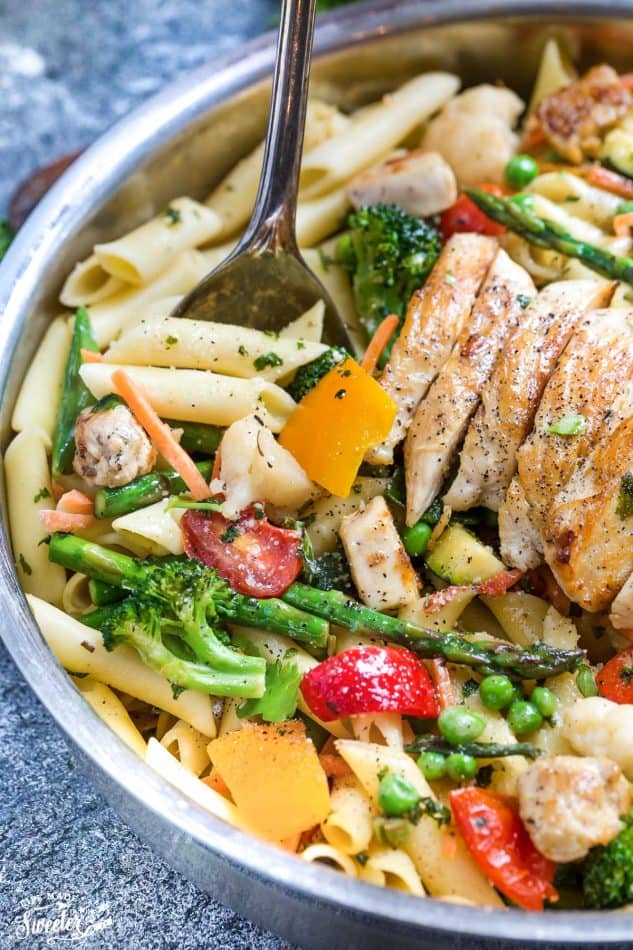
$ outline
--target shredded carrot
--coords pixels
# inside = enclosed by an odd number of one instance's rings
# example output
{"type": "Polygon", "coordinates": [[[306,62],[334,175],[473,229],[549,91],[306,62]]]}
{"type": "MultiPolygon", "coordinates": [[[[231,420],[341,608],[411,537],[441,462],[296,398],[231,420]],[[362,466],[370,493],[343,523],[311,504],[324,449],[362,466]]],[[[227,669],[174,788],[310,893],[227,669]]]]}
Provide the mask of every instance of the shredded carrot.
{"type": "Polygon", "coordinates": [[[397,327],[399,323],[399,318],[394,314],[389,314],[379,325],[369,343],[361,363],[362,368],[369,374],[373,373],[380,357],[397,327]]]}
{"type": "Polygon", "coordinates": [[[57,511],[70,514],[89,515],[93,515],[94,507],[93,499],[88,496],[79,490],[73,489],[63,494],[58,501],[57,506],[57,511]]]}
{"type": "Polygon", "coordinates": [[[217,448],[214,460],[212,470],[211,480],[219,479],[221,472],[221,445],[217,448]]]}
{"type": "Polygon", "coordinates": [[[196,501],[201,501],[209,497],[211,493],[208,485],[191,458],[175,439],[168,425],[164,424],[151,405],[143,389],[122,369],[117,369],[112,376],[112,381],[117,392],[125,401],[138,422],[146,431],[155,447],[159,451],[166,461],[180,476],[196,501]]]}
{"type": "Polygon", "coordinates": [[[84,363],[103,363],[103,357],[100,353],[96,352],[86,349],[81,349],[80,352],[81,358],[84,363]]]}
{"type": "Polygon", "coordinates": [[[592,164],[586,171],[585,178],[587,182],[598,187],[611,192],[623,198],[633,198],[633,181],[618,173],[604,167],[598,164],[592,164]]]}
{"type": "Polygon", "coordinates": [[[612,221],[614,234],[619,237],[631,236],[633,225],[633,212],[626,212],[615,216],[612,221]]]}
{"type": "Polygon", "coordinates": [[[442,850],[442,855],[445,860],[452,860],[455,858],[457,851],[457,839],[455,834],[447,834],[444,839],[442,850]]]}
{"type": "Polygon", "coordinates": [[[319,756],[319,761],[325,773],[328,778],[339,777],[343,777],[351,774],[351,770],[349,766],[341,756],[337,754],[321,753],[319,756]]]}
{"type": "Polygon", "coordinates": [[[229,789],[216,768],[213,767],[209,775],[201,779],[205,784],[221,795],[230,800],[230,793],[229,789]]]}
{"type": "Polygon", "coordinates": [[[455,705],[455,700],[452,682],[444,661],[441,659],[432,659],[429,664],[431,677],[436,688],[440,709],[443,710],[455,705]]]}
{"type": "Polygon", "coordinates": [[[301,834],[297,834],[281,840],[279,844],[282,849],[288,851],[292,853],[296,853],[300,843],[301,839],[301,834]]]}
{"type": "Polygon", "coordinates": [[[95,520],[92,515],[71,513],[60,511],[47,509],[38,511],[39,519],[46,531],[53,532],[72,532],[91,527],[95,520]]]}

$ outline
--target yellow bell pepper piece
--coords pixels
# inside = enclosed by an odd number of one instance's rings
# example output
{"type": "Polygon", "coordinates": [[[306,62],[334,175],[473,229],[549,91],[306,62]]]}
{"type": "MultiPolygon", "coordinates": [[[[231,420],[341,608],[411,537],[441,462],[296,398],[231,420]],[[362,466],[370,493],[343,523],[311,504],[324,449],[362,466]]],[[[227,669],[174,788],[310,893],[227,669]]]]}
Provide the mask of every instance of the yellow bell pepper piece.
{"type": "Polygon", "coordinates": [[[311,391],[306,394],[288,420],[279,437],[279,443],[292,454],[312,480],[339,497],[348,497],[365,454],[369,448],[383,441],[389,433],[397,413],[397,406],[376,380],[350,358],[328,372],[311,391]]]}

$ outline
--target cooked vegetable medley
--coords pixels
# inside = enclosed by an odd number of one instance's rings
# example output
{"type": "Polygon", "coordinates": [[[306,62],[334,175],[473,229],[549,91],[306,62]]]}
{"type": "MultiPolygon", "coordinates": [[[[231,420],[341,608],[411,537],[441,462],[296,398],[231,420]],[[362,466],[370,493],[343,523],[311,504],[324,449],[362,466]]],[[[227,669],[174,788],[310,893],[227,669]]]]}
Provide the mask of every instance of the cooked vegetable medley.
{"type": "Polygon", "coordinates": [[[83,696],[114,731],[166,779],[218,817],[308,861],[328,864],[349,877],[431,898],[536,911],[572,906],[609,909],[633,906],[633,123],[633,80],[602,64],[576,77],[553,39],[546,44],[530,110],[509,88],[486,84],[460,92],[458,77],[438,72],[417,77],[351,118],[321,100],[310,103],[298,217],[298,239],[359,344],[352,354],[323,342],[323,302],[276,334],[170,317],[175,304],[227,251],[249,217],[262,149],[244,158],[202,203],[183,196],[135,231],[100,245],[70,273],[60,298],[67,311],[49,326],[17,398],[5,467],[16,568],[41,632],[83,696]]]}

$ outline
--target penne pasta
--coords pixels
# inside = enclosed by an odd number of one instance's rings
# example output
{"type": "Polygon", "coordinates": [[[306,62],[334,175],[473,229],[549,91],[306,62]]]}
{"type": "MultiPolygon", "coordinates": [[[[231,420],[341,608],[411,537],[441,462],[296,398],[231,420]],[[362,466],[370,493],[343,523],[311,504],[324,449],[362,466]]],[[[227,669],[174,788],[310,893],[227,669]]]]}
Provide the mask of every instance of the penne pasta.
{"type": "Polygon", "coordinates": [[[64,306],[72,308],[94,304],[111,296],[123,288],[124,282],[104,269],[97,256],[94,252],[89,258],[76,264],[64,284],[59,299],[64,306]]]}
{"type": "Polygon", "coordinates": [[[168,554],[183,555],[184,549],[179,525],[184,510],[166,508],[170,499],[166,498],[117,518],[112,523],[112,527],[131,551],[142,556],[152,555],[159,556],[168,554]]]}
{"type": "Polygon", "coordinates": [[[89,677],[73,677],[73,681],[86,701],[103,721],[139,756],[144,757],[147,746],[141,734],[134,724],[128,712],[122,702],[109,687],[89,677]]]}
{"type": "Polygon", "coordinates": [[[347,214],[351,207],[351,203],[346,189],[341,187],[327,194],[310,199],[300,199],[297,210],[296,227],[297,240],[301,248],[311,248],[323,241],[339,230],[343,225],[347,214]]]}
{"type": "Polygon", "coordinates": [[[87,576],[78,572],[71,575],[66,584],[63,591],[61,605],[63,610],[73,616],[80,616],[94,608],[92,603],[88,587],[89,580],[87,576]]]}
{"type": "Polygon", "coordinates": [[[330,795],[331,812],[321,826],[322,833],[327,842],[344,854],[353,855],[368,849],[373,834],[372,821],[374,810],[369,798],[355,778],[348,776],[334,779],[330,795]]]}
{"type": "Polygon", "coordinates": [[[323,301],[318,301],[312,307],[281,330],[279,336],[283,339],[288,339],[308,341],[319,343],[322,339],[325,310],[325,306],[323,301]]]}
{"type": "Polygon", "coordinates": [[[322,863],[330,866],[342,872],[347,876],[353,878],[358,877],[355,862],[348,856],[330,844],[322,843],[317,843],[310,846],[300,853],[301,859],[309,863],[322,863]]]}
{"type": "Polygon", "coordinates": [[[420,897],[426,896],[426,892],[421,882],[420,877],[410,857],[403,850],[380,848],[373,847],[366,863],[367,879],[374,883],[380,882],[381,886],[385,886],[420,897]],[[375,874],[375,879],[371,881],[371,873],[375,874]]]}
{"type": "Polygon", "coordinates": [[[189,724],[179,719],[161,738],[161,745],[169,751],[174,747],[177,749],[179,762],[188,770],[199,777],[210,765],[210,761],[207,751],[207,747],[211,739],[215,738],[216,732],[208,736],[203,735],[189,724]]]}
{"type": "Polygon", "coordinates": [[[402,750],[404,746],[401,715],[397,713],[386,713],[382,712],[354,716],[351,721],[354,735],[356,739],[362,742],[379,742],[396,749],[402,750]]]}
{"type": "MultiPolygon", "coordinates": [[[[132,366],[126,366],[125,370],[135,383],[144,389],[152,406],[161,417],[221,426],[227,426],[255,411],[272,431],[279,432],[296,405],[291,397],[275,384],[259,378],[239,379],[205,371],[132,366]]],[[[83,364],[80,372],[81,378],[97,400],[113,391],[112,375],[120,367],[115,364],[83,364]]]]}
{"type": "Polygon", "coordinates": [[[60,400],[64,368],[70,345],[71,330],[67,320],[59,316],[50,324],[25,376],[13,410],[10,427],[16,432],[22,432],[28,429],[37,430],[41,433],[47,450],[51,449],[54,429],[60,400]]]}
{"type": "Polygon", "coordinates": [[[321,247],[308,249],[302,252],[307,264],[320,281],[329,294],[348,332],[353,348],[353,355],[359,357],[363,355],[366,345],[366,333],[360,322],[354,299],[349,275],[330,259],[335,249],[327,243],[321,247]]]}

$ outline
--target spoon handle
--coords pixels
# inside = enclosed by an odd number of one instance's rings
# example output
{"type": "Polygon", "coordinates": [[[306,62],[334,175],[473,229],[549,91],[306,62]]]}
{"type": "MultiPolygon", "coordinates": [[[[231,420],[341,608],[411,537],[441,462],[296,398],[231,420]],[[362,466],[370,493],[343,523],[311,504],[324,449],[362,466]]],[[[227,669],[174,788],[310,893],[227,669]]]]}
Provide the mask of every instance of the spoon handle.
{"type": "Polygon", "coordinates": [[[292,251],[296,249],[295,222],[298,184],[304,135],[310,65],[316,6],[316,0],[283,0],[276,57],[276,65],[262,170],[253,215],[237,250],[275,250],[279,248],[292,251]]]}

